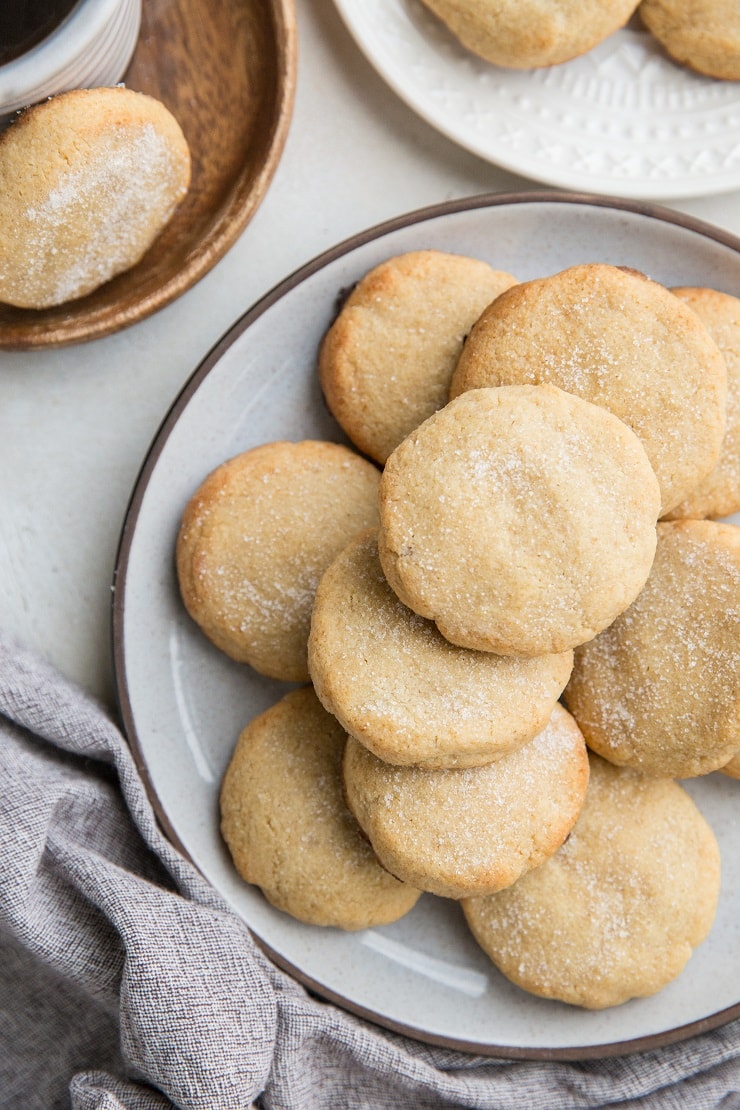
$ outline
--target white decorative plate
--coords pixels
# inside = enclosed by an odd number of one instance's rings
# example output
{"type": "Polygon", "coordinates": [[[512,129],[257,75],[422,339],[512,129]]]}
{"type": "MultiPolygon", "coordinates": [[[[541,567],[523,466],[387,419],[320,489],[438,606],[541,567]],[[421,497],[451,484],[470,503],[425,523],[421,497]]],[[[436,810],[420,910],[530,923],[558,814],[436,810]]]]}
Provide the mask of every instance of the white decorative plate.
{"type": "Polygon", "coordinates": [[[317,347],[335,312],[338,296],[381,260],[403,251],[433,247],[478,257],[525,280],[589,259],[638,268],[667,284],[706,284],[740,296],[740,240],[690,219],[658,209],[565,194],[529,193],[453,202],[402,217],[341,244],[293,275],[247,312],[194,373],[166,419],[144,463],[123,529],[114,588],[114,647],[116,680],[124,723],[154,805],[168,833],[243,918],[277,962],[322,995],[379,1023],[429,1042],[507,1056],[582,1057],[668,1042],[740,1015],[740,855],[737,851],[740,784],[716,773],[688,786],[715,830],[723,851],[724,887],[712,936],[695,953],[681,977],[654,997],[595,1014],[533,997],[507,983],[470,938],[457,903],[424,895],[408,917],[390,926],[352,934],[302,925],[271,907],[257,890],[239,880],[219,835],[217,803],[220,780],[240,730],[253,716],[277,700],[287,689],[220,655],[185,614],[177,590],[173,554],[182,509],[204,476],[228,457],[257,444],[278,439],[343,439],[322,401],[316,374],[317,347]]]}
{"type": "Polygon", "coordinates": [[[550,68],[516,71],[490,65],[463,48],[448,29],[417,0],[335,0],[336,6],[360,48],[387,83],[417,113],[444,134],[472,152],[515,173],[560,187],[638,198],[676,198],[718,193],[740,188],[740,83],[706,78],[669,60],[654,36],[632,23],[577,59],[550,68]]]}

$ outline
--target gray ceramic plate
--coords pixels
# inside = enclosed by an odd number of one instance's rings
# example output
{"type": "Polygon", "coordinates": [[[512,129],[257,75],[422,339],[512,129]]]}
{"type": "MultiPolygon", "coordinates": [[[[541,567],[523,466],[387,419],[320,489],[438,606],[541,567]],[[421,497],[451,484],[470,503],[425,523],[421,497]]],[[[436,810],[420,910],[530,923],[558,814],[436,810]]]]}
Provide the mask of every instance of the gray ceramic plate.
{"type": "Polygon", "coordinates": [[[337,297],[377,262],[399,252],[430,247],[476,256],[525,280],[585,261],[599,260],[636,268],[665,283],[707,285],[740,296],[740,240],[682,216],[648,206],[588,196],[531,193],[477,198],[414,212],[343,243],[286,280],[245,315],[198,368],[169,413],[144,464],[123,530],[114,589],[115,668],[123,720],[153,803],[168,833],[247,923],[274,959],[325,998],[417,1039],[483,1053],[521,1057],[584,1057],[667,1043],[740,1016],[740,858],[737,847],[740,784],[717,773],[687,786],[716,832],[723,852],[723,892],[713,933],[692,958],[681,977],[656,996],[602,1012],[587,1012],[525,994],[503,980],[469,936],[457,904],[424,895],[410,915],[392,926],[351,934],[301,925],[269,906],[258,891],[239,881],[219,836],[217,810],[219,782],[240,729],[286,690],[227,659],[208,643],[182,610],[173,569],[173,549],[183,506],[207,473],[226,458],[255,445],[276,439],[343,438],[322,402],[315,371],[318,344],[335,311],[337,297]]]}

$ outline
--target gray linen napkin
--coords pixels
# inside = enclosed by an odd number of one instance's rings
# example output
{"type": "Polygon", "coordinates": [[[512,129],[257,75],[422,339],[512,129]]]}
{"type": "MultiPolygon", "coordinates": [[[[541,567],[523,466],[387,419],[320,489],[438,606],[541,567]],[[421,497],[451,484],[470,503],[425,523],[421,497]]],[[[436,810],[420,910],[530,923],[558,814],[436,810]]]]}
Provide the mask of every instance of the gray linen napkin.
{"type": "Polygon", "coordinates": [[[621,1106],[663,1108],[740,1108],[740,1022],[660,1051],[581,1063],[515,1062],[474,1057],[427,1046],[381,1030],[312,997],[264,957],[241,922],[159,830],[126,742],[104,709],[29,652],[0,638],[0,1107],[30,1110],[69,1107],[79,1110],[160,1110],[174,1105],[185,1110],[292,1110],[471,1107],[487,1110],[621,1106]]]}

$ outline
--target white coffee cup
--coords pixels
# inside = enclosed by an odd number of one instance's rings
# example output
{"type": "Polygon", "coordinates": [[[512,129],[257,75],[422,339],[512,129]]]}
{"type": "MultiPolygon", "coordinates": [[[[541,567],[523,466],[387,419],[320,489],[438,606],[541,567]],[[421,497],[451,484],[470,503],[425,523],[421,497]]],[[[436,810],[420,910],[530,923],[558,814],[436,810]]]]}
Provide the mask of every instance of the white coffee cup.
{"type": "Polygon", "coordinates": [[[76,88],[89,88],[115,85],[125,73],[134,51],[140,27],[141,15],[141,0],[78,0],[70,12],[46,37],[23,53],[0,66],[0,122],[5,121],[17,110],[61,92],[76,88]]]}

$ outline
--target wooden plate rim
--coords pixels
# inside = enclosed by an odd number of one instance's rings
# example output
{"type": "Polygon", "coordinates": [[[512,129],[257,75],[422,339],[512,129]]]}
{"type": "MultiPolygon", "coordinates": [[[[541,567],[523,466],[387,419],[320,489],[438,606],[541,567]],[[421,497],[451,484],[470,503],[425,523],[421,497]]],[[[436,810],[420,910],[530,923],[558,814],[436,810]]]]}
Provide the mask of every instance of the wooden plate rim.
{"type": "Polygon", "coordinates": [[[268,0],[276,47],[275,65],[277,78],[271,128],[264,128],[269,135],[266,156],[255,175],[238,179],[229,203],[193,250],[186,265],[167,279],[156,289],[125,304],[111,304],[101,309],[91,318],[84,310],[75,312],[75,303],[70,301],[69,316],[44,328],[39,326],[40,317],[29,310],[28,319],[0,326],[0,350],[23,350],[62,347],[101,338],[119,331],[150,316],[175,300],[205,276],[237,240],[262,202],[282,156],[292,117],[297,77],[298,40],[294,0],[268,0]]]}

